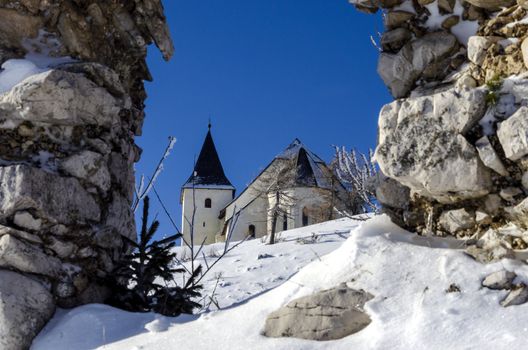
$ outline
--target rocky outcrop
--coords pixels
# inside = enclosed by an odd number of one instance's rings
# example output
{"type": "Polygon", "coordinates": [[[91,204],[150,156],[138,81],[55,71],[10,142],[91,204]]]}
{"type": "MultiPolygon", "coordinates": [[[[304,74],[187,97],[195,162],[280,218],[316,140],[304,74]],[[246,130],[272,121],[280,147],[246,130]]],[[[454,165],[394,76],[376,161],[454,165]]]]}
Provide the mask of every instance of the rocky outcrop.
{"type": "Polygon", "coordinates": [[[166,60],[172,56],[173,48],[160,0],[106,1],[8,1],[0,1],[0,175],[0,306],[0,348],[8,350],[27,349],[32,339],[51,316],[55,306],[70,307],[86,303],[104,301],[108,294],[107,282],[113,267],[126,250],[122,237],[135,239],[135,224],[131,209],[134,180],[133,163],[139,160],[140,150],[134,143],[134,135],[140,135],[144,116],[144,101],[146,97],[143,81],[151,79],[146,63],[147,46],[155,42],[166,60]]]}
{"type": "Polygon", "coordinates": [[[339,339],[360,331],[370,324],[370,318],[363,310],[364,304],[373,297],[364,291],[355,291],[344,284],[338,287],[294,300],[278,310],[272,313],[267,317],[263,333],[267,337],[290,337],[322,341],[339,339]]]}
{"type": "Polygon", "coordinates": [[[360,11],[373,13],[381,9],[386,13],[386,32],[381,36],[378,72],[396,100],[382,108],[379,118],[379,135],[375,158],[384,174],[410,192],[402,206],[389,195],[386,181],[381,182],[377,194],[384,211],[397,223],[420,234],[453,235],[460,238],[472,238],[467,253],[483,263],[515,257],[514,250],[528,247],[528,135],[528,7],[526,1],[500,0],[417,0],[389,1],[349,0],[360,11]]]}

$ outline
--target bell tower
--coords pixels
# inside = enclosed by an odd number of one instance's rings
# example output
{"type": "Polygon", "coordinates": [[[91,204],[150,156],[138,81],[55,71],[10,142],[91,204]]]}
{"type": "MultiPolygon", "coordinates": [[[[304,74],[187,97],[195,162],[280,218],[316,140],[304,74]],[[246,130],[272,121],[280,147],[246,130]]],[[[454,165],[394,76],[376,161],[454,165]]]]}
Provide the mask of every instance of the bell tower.
{"type": "Polygon", "coordinates": [[[206,244],[215,243],[215,236],[221,233],[223,220],[219,219],[220,212],[234,197],[235,189],[227,178],[225,174],[212,137],[211,130],[211,123],[209,123],[207,133],[201,150],[198,158],[195,164],[193,172],[187,181],[182,187],[181,192],[182,216],[182,229],[183,237],[188,244],[200,245],[204,239],[206,244]],[[193,237],[191,241],[191,233],[193,237]]]}

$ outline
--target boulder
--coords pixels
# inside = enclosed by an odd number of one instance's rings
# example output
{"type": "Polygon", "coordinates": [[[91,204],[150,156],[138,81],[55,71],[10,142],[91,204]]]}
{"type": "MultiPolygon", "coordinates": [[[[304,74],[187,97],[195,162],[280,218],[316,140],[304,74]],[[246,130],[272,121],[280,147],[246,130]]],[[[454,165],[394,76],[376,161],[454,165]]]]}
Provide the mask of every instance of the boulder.
{"type": "Polygon", "coordinates": [[[47,255],[35,246],[24,242],[10,235],[4,235],[0,237],[0,267],[7,268],[13,268],[23,272],[43,275],[55,278],[59,277],[63,273],[61,261],[54,257],[47,255]]]}
{"type": "Polygon", "coordinates": [[[61,125],[75,126],[94,125],[109,127],[119,123],[119,112],[124,106],[123,102],[115,98],[105,89],[98,86],[84,75],[56,69],[31,76],[13,87],[10,91],[0,96],[0,111],[6,116],[14,120],[24,120],[61,125]]]}
{"type": "Polygon", "coordinates": [[[411,191],[444,203],[451,203],[463,199],[479,198],[486,195],[492,187],[489,169],[482,164],[475,148],[461,135],[471,129],[482,116],[485,110],[485,93],[479,89],[463,90],[450,89],[444,92],[424,97],[409,98],[404,101],[396,101],[383,107],[379,119],[379,139],[375,157],[383,173],[411,189],[411,191]]]}
{"type": "Polygon", "coordinates": [[[438,222],[444,229],[453,234],[461,230],[469,229],[474,227],[476,223],[475,214],[467,211],[466,209],[462,208],[463,209],[445,211],[441,214],[438,222]]]}
{"type": "Polygon", "coordinates": [[[98,153],[90,151],[82,151],[63,160],[61,164],[61,169],[71,175],[89,182],[95,185],[105,192],[109,190],[111,183],[110,174],[106,165],[103,157],[98,153]]]}
{"type": "Polygon", "coordinates": [[[404,45],[412,39],[412,32],[405,28],[397,28],[383,33],[380,43],[382,48],[384,51],[395,52],[399,51],[404,45]]]}
{"type": "Polygon", "coordinates": [[[53,298],[49,291],[38,282],[31,279],[20,274],[4,270],[0,270],[0,348],[3,350],[25,350],[29,348],[33,339],[40,331],[55,312],[55,306],[53,298]]]}
{"type": "Polygon", "coordinates": [[[497,135],[502,146],[506,157],[514,161],[518,160],[528,154],[528,107],[523,106],[507,119],[499,124],[497,132],[497,135]]]}
{"type": "Polygon", "coordinates": [[[495,151],[489,140],[487,136],[483,136],[483,137],[476,141],[475,146],[482,162],[489,168],[493,170],[499,174],[503,176],[509,176],[509,174],[501,160],[495,151]]]}
{"type": "Polygon", "coordinates": [[[497,11],[501,8],[505,7],[509,7],[513,5],[517,1],[513,0],[465,0],[469,3],[477,7],[482,8],[488,10],[497,11]]]}
{"type": "Polygon", "coordinates": [[[272,313],[267,317],[263,334],[269,337],[290,337],[322,341],[338,339],[360,331],[370,324],[370,318],[362,309],[365,303],[373,297],[364,291],[358,291],[349,288],[344,284],[338,287],[294,300],[278,310],[272,313]]]}
{"type": "MultiPolygon", "coordinates": [[[[425,70],[436,71],[430,67],[443,67],[446,62],[459,46],[456,37],[449,33],[442,31],[424,34],[424,36],[412,41],[408,43],[396,54],[381,53],[378,65],[378,73],[389,88],[392,94],[395,98],[399,98],[407,96],[416,81],[425,70]]],[[[432,77],[434,72],[429,72],[427,76],[432,77]]]]}
{"type": "Polygon", "coordinates": [[[390,11],[385,15],[384,19],[384,23],[387,28],[390,29],[401,27],[402,25],[415,17],[415,14],[410,12],[398,10],[394,10],[396,11],[390,11]]]}
{"type": "Polygon", "coordinates": [[[496,290],[509,289],[511,288],[513,280],[516,278],[516,273],[505,270],[501,270],[488,275],[482,282],[482,286],[487,288],[496,290]]]}
{"type": "Polygon", "coordinates": [[[25,211],[20,211],[15,214],[13,221],[16,225],[22,228],[27,229],[34,231],[38,230],[41,228],[42,224],[42,220],[38,218],[34,218],[29,212],[25,211]]]}
{"type": "Polygon", "coordinates": [[[453,13],[456,2],[456,0],[438,0],[438,6],[440,14],[444,15],[445,14],[451,14],[453,13]]]}
{"type": "Polygon", "coordinates": [[[12,215],[17,211],[29,209],[34,209],[40,217],[66,224],[81,223],[100,220],[100,208],[93,198],[79,183],[77,179],[61,177],[55,174],[49,173],[44,170],[24,165],[14,165],[0,168],[0,217],[4,218],[12,215]]]}
{"type": "Polygon", "coordinates": [[[404,209],[409,205],[410,197],[410,190],[396,181],[387,177],[383,177],[376,188],[376,199],[382,204],[393,208],[404,209]]]}
{"type": "Polygon", "coordinates": [[[516,305],[520,305],[526,303],[528,300],[528,288],[523,282],[519,285],[514,287],[506,297],[505,299],[500,302],[503,307],[507,307],[516,305]]]}
{"type": "Polygon", "coordinates": [[[525,229],[528,229],[528,198],[526,198],[516,205],[511,207],[505,207],[504,209],[509,219],[513,222],[517,224],[525,229]]]}
{"type": "Polygon", "coordinates": [[[468,59],[472,62],[479,66],[483,63],[487,53],[488,48],[494,43],[498,41],[499,38],[494,37],[472,36],[468,39],[467,50],[468,59]]]}

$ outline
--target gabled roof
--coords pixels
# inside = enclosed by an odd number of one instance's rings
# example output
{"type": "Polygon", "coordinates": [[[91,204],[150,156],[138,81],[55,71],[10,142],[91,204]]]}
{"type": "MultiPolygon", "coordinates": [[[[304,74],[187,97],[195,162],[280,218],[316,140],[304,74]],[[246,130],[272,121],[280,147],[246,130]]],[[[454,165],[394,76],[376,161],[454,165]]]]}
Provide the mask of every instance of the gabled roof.
{"type": "MultiPolygon", "coordinates": [[[[225,213],[225,209],[238,200],[275,162],[279,160],[294,161],[296,165],[294,174],[295,186],[300,187],[317,187],[327,189],[333,189],[336,184],[345,189],[342,183],[336,178],[323,160],[307,148],[297,137],[285,150],[277,155],[260,173],[238,196],[225,206],[220,215],[221,218],[225,213]]],[[[237,210],[243,210],[248,205],[252,203],[255,198],[237,210]]],[[[282,175],[289,176],[287,173],[282,175]]]]}
{"type": "Polygon", "coordinates": [[[235,189],[227,178],[225,174],[219,157],[211,134],[211,127],[209,124],[209,129],[204,141],[201,151],[195,165],[193,172],[187,181],[181,188],[206,188],[229,189],[235,189]]]}

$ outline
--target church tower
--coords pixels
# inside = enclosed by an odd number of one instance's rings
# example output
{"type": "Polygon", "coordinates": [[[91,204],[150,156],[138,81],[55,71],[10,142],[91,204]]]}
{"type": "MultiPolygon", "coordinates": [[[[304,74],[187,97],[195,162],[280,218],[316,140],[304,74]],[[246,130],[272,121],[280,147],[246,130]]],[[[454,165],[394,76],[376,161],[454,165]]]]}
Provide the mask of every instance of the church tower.
{"type": "Polygon", "coordinates": [[[223,220],[219,219],[220,212],[234,197],[235,189],[225,175],[224,171],[217,152],[211,133],[211,124],[209,124],[209,129],[194,168],[193,172],[187,181],[182,187],[181,193],[182,215],[182,229],[183,237],[188,244],[191,244],[191,231],[193,234],[193,245],[200,245],[204,239],[206,244],[215,243],[215,236],[221,233],[223,220]]]}

